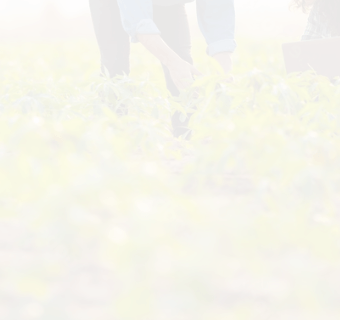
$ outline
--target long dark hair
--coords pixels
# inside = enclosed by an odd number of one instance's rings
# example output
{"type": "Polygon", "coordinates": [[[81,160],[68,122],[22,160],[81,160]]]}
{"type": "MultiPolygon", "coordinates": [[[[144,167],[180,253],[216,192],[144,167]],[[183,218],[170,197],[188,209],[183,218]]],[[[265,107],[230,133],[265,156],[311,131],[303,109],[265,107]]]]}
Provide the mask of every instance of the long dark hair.
{"type": "Polygon", "coordinates": [[[307,12],[314,6],[320,16],[329,27],[332,32],[333,36],[340,36],[340,0],[316,0],[312,3],[307,0],[293,0],[294,6],[300,8],[305,12],[307,12]]]}

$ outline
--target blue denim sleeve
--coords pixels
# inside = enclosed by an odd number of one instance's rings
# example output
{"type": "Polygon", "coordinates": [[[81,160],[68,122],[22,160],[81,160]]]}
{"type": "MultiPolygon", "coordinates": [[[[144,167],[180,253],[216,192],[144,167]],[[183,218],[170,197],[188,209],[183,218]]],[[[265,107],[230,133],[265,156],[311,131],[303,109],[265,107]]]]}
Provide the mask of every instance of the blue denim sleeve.
{"type": "Polygon", "coordinates": [[[137,37],[137,33],[142,34],[160,34],[159,30],[153,21],[153,5],[152,0],[117,0],[120,10],[122,21],[123,26],[126,32],[131,36],[132,42],[138,42],[137,37]]]}
{"type": "Polygon", "coordinates": [[[212,56],[218,53],[225,52],[234,52],[236,48],[235,33],[235,13],[234,0],[197,0],[197,12],[199,25],[208,45],[208,49],[207,50],[208,54],[212,56]]]}

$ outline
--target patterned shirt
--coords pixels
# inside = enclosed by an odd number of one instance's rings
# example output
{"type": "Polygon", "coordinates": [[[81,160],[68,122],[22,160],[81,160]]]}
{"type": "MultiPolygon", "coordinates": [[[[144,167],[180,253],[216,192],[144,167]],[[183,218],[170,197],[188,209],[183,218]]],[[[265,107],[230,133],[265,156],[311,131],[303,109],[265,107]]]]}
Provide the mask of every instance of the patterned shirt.
{"type": "Polygon", "coordinates": [[[320,13],[321,11],[319,7],[319,3],[317,2],[313,7],[311,12],[310,13],[307,26],[304,34],[302,37],[302,41],[314,40],[317,39],[330,38],[335,36],[336,35],[332,34],[332,29],[329,23],[328,24],[324,17],[322,17],[320,13]]]}

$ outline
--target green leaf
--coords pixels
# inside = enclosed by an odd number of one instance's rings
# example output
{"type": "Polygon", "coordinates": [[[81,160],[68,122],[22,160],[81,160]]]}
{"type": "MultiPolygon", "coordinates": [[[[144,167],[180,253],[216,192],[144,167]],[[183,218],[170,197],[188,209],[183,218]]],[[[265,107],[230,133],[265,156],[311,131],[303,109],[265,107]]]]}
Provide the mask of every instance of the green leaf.
{"type": "Polygon", "coordinates": [[[211,77],[212,76],[201,76],[200,78],[196,79],[192,85],[194,87],[201,87],[210,81],[211,77]]]}
{"type": "Polygon", "coordinates": [[[29,113],[27,112],[30,111],[31,108],[30,108],[32,104],[32,98],[26,98],[21,105],[21,110],[23,114],[29,113]]]}
{"type": "Polygon", "coordinates": [[[178,111],[179,111],[185,114],[186,117],[187,115],[187,114],[185,110],[180,103],[177,102],[172,100],[169,100],[171,105],[178,111]]]}
{"type": "Polygon", "coordinates": [[[108,68],[106,68],[103,64],[104,72],[105,76],[109,79],[110,79],[110,70],[109,72],[108,68]]]}
{"type": "Polygon", "coordinates": [[[114,86],[111,87],[111,88],[115,95],[115,99],[117,100],[120,99],[120,95],[121,97],[119,90],[114,86]]]}
{"type": "Polygon", "coordinates": [[[6,102],[9,102],[9,94],[8,93],[4,95],[3,98],[6,102]]]}
{"type": "Polygon", "coordinates": [[[215,81],[213,78],[208,84],[205,90],[205,92],[208,98],[213,92],[214,92],[216,84],[215,86],[215,81]]]}
{"type": "Polygon", "coordinates": [[[45,300],[48,296],[48,288],[47,283],[39,278],[30,276],[26,276],[16,281],[15,285],[17,290],[23,295],[27,295],[32,296],[39,300],[45,300]]]}
{"type": "Polygon", "coordinates": [[[302,188],[302,193],[308,198],[312,196],[313,194],[313,186],[314,182],[312,177],[309,173],[307,174],[306,174],[302,188]]]}
{"type": "Polygon", "coordinates": [[[45,110],[45,106],[38,100],[35,100],[35,102],[39,112],[40,112],[41,116],[43,114],[45,110]]]}
{"type": "Polygon", "coordinates": [[[109,107],[105,106],[101,108],[101,109],[104,114],[105,115],[110,119],[117,120],[117,114],[110,109],[109,107]]]}
{"type": "Polygon", "coordinates": [[[135,146],[137,146],[141,143],[143,139],[145,134],[144,131],[139,131],[136,137],[135,142],[135,146]]]}
{"type": "Polygon", "coordinates": [[[216,168],[217,173],[222,173],[226,164],[227,163],[229,158],[230,152],[231,151],[228,150],[224,151],[222,156],[218,162],[216,168]]]}
{"type": "Polygon", "coordinates": [[[109,84],[108,83],[104,83],[103,87],[104,89],[105,97],[107,97],[111,94],[113,93],[113,92],[109,84]]]}
{"type": "Polygon", "coordinates": [[[72,110],[68,110],[77,116],[85,121],[87,121],[87,120],[81,113],[71,109],[72,110]]]}
{"type": "Polygon", "coordinates": [[[20,98],[14,101],[13,104],[15,106],[20,105],[20,104],[23,100],[25,98],[21,97],[23,98],[20,98]]]}
{"type": "Polygon", "coordinates": [[[160,118],[159,117],[159,113],[157,105],[154,105],[152,109],[151,116],[156,119],[160,118]]]}
{"type": "Polygon", "coordinates": [[[58,121],[63,118],[66,113],[66,110],[59,110],[57,114],[57,121],[58,121]]]}
{"type": "Polygon", "coordinates": [[[78,83],[78,87],[83,88],[84,88],[90,85],[91,83],[91,90],[92,92],[92,87],[93,83],[90,82],[92,81],[87,80],[85,81],[81,81],[83,82],[78,83]]]}
{"type": "Polygon", "coordinates": [[[34,98],[38,98],[49,99],[55,99],[55,97],[49,94],[45,93],[41,93],[36,95],[35,94],[34,98]]]}
{"type": "Polygon", "coordinates": [[[179,121],[181,121],[183,123],[187,117],[186,118],[185,114],[181,113],[179,117],[179,121]]]}
{"type": "Polygon", "coordinates": [[[217,60],[209,56],[210,63],[211,63],[215,71],[216,71],[220,74],[224,74],[223,75],[225,74],[224,71],[224,70],[217,60]]]}
{"type": "Polygon", "coordinates": [[[154,300],[154,296],[150,288],[146,286],[144,287],[136,286],[117,299],[114,309],[117,313],[121,319],[141,319],[141,317],[145,317],[151,314],[153,309],[154,300]]]}

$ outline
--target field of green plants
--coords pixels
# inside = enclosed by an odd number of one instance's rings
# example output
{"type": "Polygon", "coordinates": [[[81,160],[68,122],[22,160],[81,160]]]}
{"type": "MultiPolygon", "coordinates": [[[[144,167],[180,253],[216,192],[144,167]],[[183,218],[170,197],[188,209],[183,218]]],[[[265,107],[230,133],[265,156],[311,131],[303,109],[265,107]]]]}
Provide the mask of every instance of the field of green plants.
{"type": "Polygon", "coordinates": [[[241,38],[235,60],[233,84],[224,82],[219,69],[204,53],[204,44],[197,42],[194,47],[196,65],[206,76],[196,81],[193,87],[176,100],[168,96],[160,67],[139,45],[133,47],[131,77],[112,80],[99,76],[99,58],[95,42],[66,43],[0,44],[0,320],[11,320],[311,320],[339,320],[340,313],[340,84],[312,74],[286,76],[279,41],[257,41],[241,38]],[[185,114],[197,108],[190,124],[192,140],[172,138],[170,115],[177,110],[185,114]],[[128,106],[128,116],[117,116],[116,111],[122,105],[128,106]]]}

